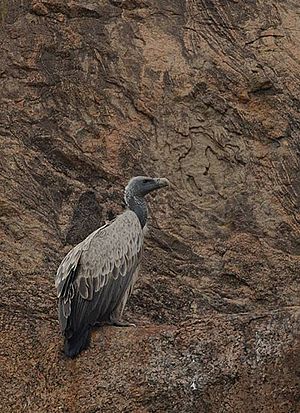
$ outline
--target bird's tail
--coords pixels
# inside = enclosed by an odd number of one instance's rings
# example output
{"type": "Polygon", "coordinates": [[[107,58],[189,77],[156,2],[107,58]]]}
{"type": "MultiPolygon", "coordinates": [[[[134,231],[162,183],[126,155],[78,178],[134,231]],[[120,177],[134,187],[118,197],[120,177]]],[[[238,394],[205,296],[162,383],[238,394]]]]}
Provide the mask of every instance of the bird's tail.
{"type": "Polygon", "coordinates": [[[90,343],[91,330],[90,327],[87,327],[83,330],[74,332],[71,334],[66,334],[65,336],[64,347],[64,352],[67,357],[73,358],[77,356],[80,352],[88,347],[90,343]]]}

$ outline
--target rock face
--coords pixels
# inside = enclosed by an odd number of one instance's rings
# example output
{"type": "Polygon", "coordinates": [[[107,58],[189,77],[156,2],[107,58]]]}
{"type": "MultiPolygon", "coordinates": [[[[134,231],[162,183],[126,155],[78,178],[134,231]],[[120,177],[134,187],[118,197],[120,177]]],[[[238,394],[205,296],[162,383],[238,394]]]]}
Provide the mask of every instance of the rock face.
{"type": "Polygon", "coordinates": [[[1,193],[0,198],[1,245],[0,308],[0,412],[63,412],[67,413],[126,412],[224,412],[295,413],[300,411],[300,390],[299,207],[300,47],[299,36],[300,18],[298,1],[145,0],[76,1],[66,0],[0,0],[1,35],[0,76],[1,193]],[[150,199],[151,219],[142,272],[127,312],[128,318],[137,320],[137,329],[105,328],[95,331],[90,348],[73,361],[64,359],[56,311],[56,296],[53,279],[57,266],[67,251],[105,221],[122,211],[122,190],[128,179],[137,174],[165,176],[172,182],[172,189],[150,199]]]}

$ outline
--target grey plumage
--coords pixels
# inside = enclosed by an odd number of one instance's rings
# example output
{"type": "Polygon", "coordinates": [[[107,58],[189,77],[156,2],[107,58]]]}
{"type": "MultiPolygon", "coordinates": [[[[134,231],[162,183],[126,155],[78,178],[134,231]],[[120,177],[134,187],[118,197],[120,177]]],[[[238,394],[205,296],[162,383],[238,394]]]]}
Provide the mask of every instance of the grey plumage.
{"type": "Polygon", "coordinates": [[[144,235],[144,228],[147,217],[147,208],[144,197],[147,193],[167,185],[168,181],[164,179],[141,177],[135,177],[128,184],[125,191],[125,201],[127,205],[127,209],[113,221],[96,230],[68,253],[61,263],[57,271],[55,280],[59,301],[59,319],[62,331],[65,337],[65,354],[70,357],[74,357],[82,350],[88,346],[91,328],[99,323],[105,322],[122,326],[121,318],[127,301],[132,291],[137,275],[142,254],[144,235]]]}

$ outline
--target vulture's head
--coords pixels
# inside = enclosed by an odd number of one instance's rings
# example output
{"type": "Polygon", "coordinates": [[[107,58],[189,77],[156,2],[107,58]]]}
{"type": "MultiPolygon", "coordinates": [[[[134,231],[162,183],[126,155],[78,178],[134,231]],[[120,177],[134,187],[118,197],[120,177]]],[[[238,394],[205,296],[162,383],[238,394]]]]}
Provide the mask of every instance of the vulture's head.
{"type": "Polygon", "coordinates": [[[169,186],[169,181],[165,178],[154,178],[142,176],[138,176],[131,179],[125,189],[125,195],[124,197],[127,204],[130,197],[135,197],[140,198],[155,190],[159,189],[163,187],[169,186]]]}

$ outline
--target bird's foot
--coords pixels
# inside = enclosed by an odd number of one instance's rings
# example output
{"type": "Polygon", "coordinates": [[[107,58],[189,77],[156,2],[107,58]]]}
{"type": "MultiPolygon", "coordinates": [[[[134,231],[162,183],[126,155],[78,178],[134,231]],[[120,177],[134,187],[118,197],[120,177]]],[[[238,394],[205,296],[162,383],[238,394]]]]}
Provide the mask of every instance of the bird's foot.
{"type": "Polygon", "coordinates": [[[110,319],[108,323],[108,325],[119,327],[136,327],[136,324],[128,322],[128,321],[119,320],[115,319],[110,319]]]}

